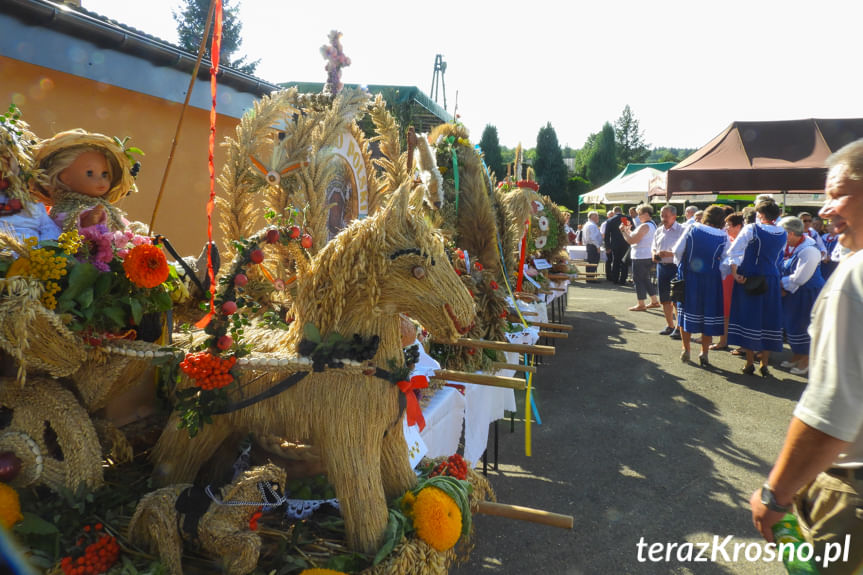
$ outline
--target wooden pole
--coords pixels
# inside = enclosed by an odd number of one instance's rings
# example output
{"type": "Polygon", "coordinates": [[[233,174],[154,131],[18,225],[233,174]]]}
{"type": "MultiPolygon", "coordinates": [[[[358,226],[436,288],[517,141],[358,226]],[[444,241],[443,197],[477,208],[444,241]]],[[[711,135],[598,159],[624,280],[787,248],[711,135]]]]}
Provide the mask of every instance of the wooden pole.
{"type": "Polygon", "coordinates": [[[161,182],[149,224],[147,234],[152,236],[152,232],[166,184],[170,172],[184,119],[187,110],[199,69],[210,33],[210,28],[212,24],[217,0],[211,0],[201,42],[199,48],[197,57],[187,90],[184,102],[181,109],[180,114],[161,182]]]}
{"type": "Polygon", "coordinates": [[[553,273],[549,273],[547,277],[551,280],[558,281],[562,281],[566,280],[571,279],[571,276],[568,274],[553,273]]]}
{"type": "Polygon", "coordinates": [[[568,334],[562,332],[542,331],[538,332],[539,337],[544,337],[554,339],[568,339],[568,334]]]}
{"type": "Polygon", "coordinates": [[[477,384],[496,387],[508,388],[520,391],[524,390],[526,386],[524,380],[520,378],[505,377],[474,373],[445,370],[436,370],[436,376],[431,378],[435,380],[477,384]]]}
{"type": "Polygon", "coordinates": [[[520,364],[512,364],[500,362],[492,362],[492,368],[499,370],[513,370],[518,372],[531,373],[536,373],[537,371],[536,366],[531,366],[520,364]]]}
{"type": "Polygon", "coordinates": [[[498,516],[532,522],[559,528],[572,529],[574,524],[574,518],[570,515],[564,515],[531,508],[486,501],[479,501],[477,512],[481,514],[498,516]]]}
{"type": "Polygon", "coordinates": [[[541,328],[554,329],[568,332],[572,330],[573,326],[565,324],[546,322],[530,321],[528,325],[539,327],[541,328]]]}
{"type": "Polygon", "coordinates": [[[540,355],[555,355],[555,348],[551,346],[520,344],[515,344],[507,342],[491,341],[467,338],[462,338],[452,343],[452,345],[456,345],[486,349],[492,349],[540,355]]]}

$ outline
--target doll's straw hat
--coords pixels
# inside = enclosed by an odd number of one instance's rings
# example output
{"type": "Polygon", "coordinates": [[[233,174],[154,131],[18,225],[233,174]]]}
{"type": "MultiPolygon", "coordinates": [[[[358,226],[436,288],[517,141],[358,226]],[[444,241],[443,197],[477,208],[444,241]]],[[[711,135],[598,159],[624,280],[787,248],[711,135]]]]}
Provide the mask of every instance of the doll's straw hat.
{"type": "MultiPolygon", "coordinates": [[[[52,161],[58,152],[73,147],[84,147],[97,148],[105,152],[114,174],[111,187],[104,197],[109,203],[115,203],[125,197],[129,193],[137,191],[134,179],[131,173],[131,162],[122,145],[112,138],[98,133],[92,133],[79,129],[75,129],[57,133],[52,137],[37,144],[33,149],[33,161],[35,166],[44,170],[49,170],[52,161]]],[[[34,191],[47,199],[51,197],[50,191],[44,187],[47,183],[45,178],[38,178],[33,184],[34,191]]]]}

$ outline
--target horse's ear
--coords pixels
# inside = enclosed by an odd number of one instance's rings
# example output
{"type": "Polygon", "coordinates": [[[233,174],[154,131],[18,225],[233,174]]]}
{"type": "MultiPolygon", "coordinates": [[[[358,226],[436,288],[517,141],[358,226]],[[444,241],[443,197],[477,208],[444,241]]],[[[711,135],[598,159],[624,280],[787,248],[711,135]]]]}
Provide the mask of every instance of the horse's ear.
{"type": "Polygon", "coordinates": [[[411,197],[411,191],[410,180],[406,180],[391,196],[386,210],[388,214],[400,219],[410,219],[408,207],[409,208],[411,197]]]}

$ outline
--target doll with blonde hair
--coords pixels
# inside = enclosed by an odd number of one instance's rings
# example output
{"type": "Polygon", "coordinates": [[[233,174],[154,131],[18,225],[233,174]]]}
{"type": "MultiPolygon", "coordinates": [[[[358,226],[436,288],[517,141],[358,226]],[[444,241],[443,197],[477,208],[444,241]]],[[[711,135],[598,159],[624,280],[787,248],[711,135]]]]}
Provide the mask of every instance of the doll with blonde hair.
{"type": "Polygon", "coordinates": [[[40,195],[51,208],[51,218],[63,231],[103,224],[111,231],[124,230],[127,225],[123,212],[114,205],[128,194],[136,190],[130,161],[123,146],[115,140],[101,134],[89,133],[83,130],[71,130],[61,132],[34,147],[34,162],[41,172],[33,184],[34,193],[40,195]]]}
{"type": "Polygon", "coordinates": [[[18,109],[14,106],[0,118],[0,230],[10,230],[22,239],[34,237],[38,240],[56,240],[61,232],[48,215],[45,206],[34,199],[28,188],[28,180],[33,177],[33,164],[30,150],[35,138],[26,122],[20,119],[18,109]]]}

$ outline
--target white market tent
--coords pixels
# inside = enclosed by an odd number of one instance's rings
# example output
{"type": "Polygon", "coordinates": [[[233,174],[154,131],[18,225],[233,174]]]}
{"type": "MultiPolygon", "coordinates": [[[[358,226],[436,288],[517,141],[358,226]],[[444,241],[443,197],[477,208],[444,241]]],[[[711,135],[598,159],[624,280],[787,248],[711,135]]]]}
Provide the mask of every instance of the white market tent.
{"type": "Polygon", "coordinates": [[[602,186],[580,197],[581,204],[609,204],[613,203],[628,204],[648,203],[651,196],[663,196],[664,200],[667,173],[650,167],[646,167],[627,175],[623,172],[602,186]]]}

